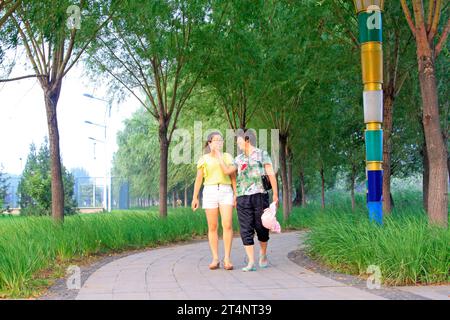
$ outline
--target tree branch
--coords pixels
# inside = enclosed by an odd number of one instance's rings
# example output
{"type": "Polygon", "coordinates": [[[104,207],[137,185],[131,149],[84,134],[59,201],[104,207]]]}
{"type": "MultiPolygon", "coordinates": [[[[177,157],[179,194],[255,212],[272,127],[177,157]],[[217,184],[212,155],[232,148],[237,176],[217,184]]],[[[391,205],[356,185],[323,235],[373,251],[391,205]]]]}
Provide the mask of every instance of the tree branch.
{"type": "Polygon", "coordinates": [[[107,73],[108,73],[121,84],[134,96],[149,113],[157,119],[158,119],[157,115],[153,113],[151,109],[149,109],[147,105],[143,102],[141,98],[139,98],[133,90],[121,79],[116,75],[108,68],[94,56],[91,57],[98,63],[98,64],[104,68],[107,73]]]}
{"type": "MultiPolygon", "coordinates": [[[[45,63],[44,65],[45,59],[40,49],[37,41],[32,32],[31,25],[30,27],[29,21],[23,18],[23,15],[21,18],[25,26],[25,29],[31,42],[33,49],[34,49],[37,65],[39,69],[39,73],[41,74],[46,73],[45,70],[45,63]]],[[[17,10],[20,17],[20,14],[21,10],[17,10]]]]}
{"type": "Polygon", "coordinates": [[[426,28],[427,26],[427,32],[429,32],[431,28],[433,16],[433,12],[436,4],[436,0],[429,0],[428,16],[427,23],[426,28]]]}
{"type": "MultiPolygon", "coordinates": [[[[108,17],[97,29],[93,34],[86,42],[82,47],[78,53],[67,68],[68,69],[64,70],[66,68],[68,61],[66,63],[63,68],[62,73],[63,71],[62,77],[64,77],[71,69],[77,62],[81,56],[94,39],[96,38],[99,31],[111,20],[113,16],[116,11],[112,9],[112,11],[108,17]]],[[[120,4],[123,1],[119,1],[120,4]]]]}
{"type": "Polygon", "coordinates": [[[143,81],[144,81],[144,85],[143,87],[144,91],[148,97],[156,113],[158,112],[155,102],[154,98],[151,92],[151,87],[144,72],[144,69],[141,64],[135,57],[125,37],[118,29],[117,31],[119,35],[120,36],[115,38],[122,42],[126,49],[129,55],[133,60],[137,67],[140,75],[141,76],[143,81]]]}
{"type": "Polygon", "coordinates": [[[24,76],[8,79],[0,79],[0,83],[11,82],[20,80],[25,79],[32,78],[47,77],[47,75],[38,75],[35,74],[31,75],[24,76]]]}
{"type": "Polygon", "coordinates": [[[450,28],[450,17],[447,22],[446,26],[436,46],[435,51],[435,57],[438,57],[443,47],[444,43],[446,43],[447,38],[449,34],[450,28]]]}
{"type": "Polygon", "coordinates": [[[14,23],[18,29],[19,33],[21,37],[26,50],[28,56],[33,66],[34,72],[35,70],[36,75],[40,74],[40,73],[34,58],[31,52],[30,46],[29,46],[27,38],[20,25],[16,18],[15,19],[14,15],[11,16],[14,23]]]}
{"type": "MultiPolygon", "coordinates": [[[[0,18],[0,28],[12,14],[18,7],[21,4],[22,0],[18,0],[5,14],[4,16],[0,18]]],[[[1,4],[6,6],[7,3],[3,3],[5,4],[1,4]]],[[[0,9],[3,9],[3,5],[2,7],[0,9]]]]}
{"type": "Polygon", "coordinates": [[[406,0],[400,0],[401,2],[402,8],[406,18],[408,24],[414,36],[416,36],[416,28],[414,25],[414,23],[411,16],[411,13],[407,5],[406,0]]]}
{"type": "Polygon", "coordinates": [[[437,32],[437,30],[439,23],[441,11],[441,8],[442,0],[437,0],[437,1],[434,12],[433,21],[430,31],[428,34],[428,40],[431,45],[437,32]]]}

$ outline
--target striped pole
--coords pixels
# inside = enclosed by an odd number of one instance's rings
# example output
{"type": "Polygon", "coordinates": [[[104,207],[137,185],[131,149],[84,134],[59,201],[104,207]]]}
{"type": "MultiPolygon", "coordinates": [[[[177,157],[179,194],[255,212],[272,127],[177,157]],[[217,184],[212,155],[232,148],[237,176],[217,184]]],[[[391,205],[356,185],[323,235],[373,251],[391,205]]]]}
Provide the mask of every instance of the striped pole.
{"type": "Polygon", "coordinates": [[[383,79],[382,25],[382,12],[384,5],[384,0],[354,0],[356,11],[358,16],[359,36],[359,40],[361,47],[362,78],[364,86],[363,98],[364,108],[364,119],[366,127],[365,133],[366,153],[367,200],[367,203],[370,220],[382,224],[382,179],[383,173],[382,166],[383,144],[383,132],[382,128],[383,118],[383,93],[382,89],[383,79]]]}

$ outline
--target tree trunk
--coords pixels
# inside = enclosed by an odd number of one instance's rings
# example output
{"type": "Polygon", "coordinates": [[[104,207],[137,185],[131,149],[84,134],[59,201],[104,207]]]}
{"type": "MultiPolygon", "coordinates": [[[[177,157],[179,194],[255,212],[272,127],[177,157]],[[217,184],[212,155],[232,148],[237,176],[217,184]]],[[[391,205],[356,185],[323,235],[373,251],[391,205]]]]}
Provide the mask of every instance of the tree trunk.
{"type": "Polygon", "coordinates": [[[188,198],[188,188],[189,187],[185,186],[184,191],[184,207],[187,208],[188,198]]]}
{"type": "Polygon", "coordinates": [[[325,209],[325,187],[324,170],[322,166],[320,170],[321,182],[321,195],[322,205],[322,209],[325,209]]]}
{"type": "Polygon", "coordinates": [[[284,221],[285,219],[286,221],[289,216],[289,196],[287,171],[286,154],[287,137],[280,135],[280,167],[281,171],[282,189],[283,214],[284,221]]]}
{"type": "Polygon", "coordinates": [[[427,152],[426,148],[426,144],[424,141],[422,148],[422,152],[421,152],[423,159],[423,182],[422,186],[423,194],[423,207],[426,212],[428,212],[428,200],[429,180],[429,166],[427,152]]]}
{"type": "Polygon", "coordinates": [[[292,161],[293,159],[291,151],[288,147],[287,149],[287,170],[288,190],[288,210],[289,216],[292,211],[293,201],[292,194],[293,196],[292,171],[292,161]]]}
{"type": "Polygon", "coordinates": [[[301,188],[300,185],[298,185],[295,190],[296,191],[296,195],[293,201],[293,206],[301,206],[302,200],[301,188]]]}
{"type": "Polygon", "coordinates": [[[383,130],[384,128],[383,137],[383,187],[383,213],[387,215],[391,213],[392,207],[390,199],[391,187],[391,155],[392,149],[391,134],[393,126],[393,108],[394,98],[392,92],[393,88],[388,88],[388,90],[385,90],[385,95],[383,111],[383,130]]]}
{"type": "MultiPolygon", "coordinates": [[[[450,158],[447,154],[447,165],[448,177],[450,181],[450,158]]],[[[448,154],[448,151],[447,152],[448,154]]]]}
{"type": "Polygon", "coordinates": [[[60,154],[60,143],[57,116],[57,105],[61,89],[61,82],[55,89],[51,91],[47,88],[44,88],[45,101],[49,138],[49,143],[51,163],[51,179],[52,211],[52,217],[59,222],[64,222],[64,189],[62,177],[62,168],[60,154]]]}
{"type": "Polygon", "coordinates": [[[160,172],[159,195],[159,210],[160,216],[164,218],[167,217],[167,195],[168,165],[168,161],[169,143],[167,137],[167,129],[165,125],[160,125],[159,133],[160,147],[160,172]]]}
{"type": "Polygon", "coordinates": [[[352,210],[354,211],[356,206],[355,195],[355,184],[356,170],[356,166],[354,165],[352,166],[351,183],[351,196],[352,210]]]}
{"type": "Polygon", "coordinates": [[[303,169],[301,169],[300,174],[300,184],[301,188],[302,202],[302,206],[305,207],[306,207],[306,191],[305,187],[304,174],[303,169]]]}
{"type": "Polygon", "coordinates": [[[418,32],[417,43],[418,53],[419,76],[423,105],[423,122],[428,160],[429,169],[428,202],[428,214],[430,223],[439,225],[444,227],[448,227],[448,193],[447,154],[441,130],[439,118],[439,108],[435,74],[434,62],[430,51],[424,49],[425,45],[418,43],[427,40],[420,37],[418,32]]]}

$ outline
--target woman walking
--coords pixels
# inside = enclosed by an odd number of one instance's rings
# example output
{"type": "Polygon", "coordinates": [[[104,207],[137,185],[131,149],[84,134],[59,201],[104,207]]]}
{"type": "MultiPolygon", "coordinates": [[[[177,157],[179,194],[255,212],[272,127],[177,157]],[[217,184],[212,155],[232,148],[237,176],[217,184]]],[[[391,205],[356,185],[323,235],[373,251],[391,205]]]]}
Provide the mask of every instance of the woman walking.
{"type": "Polygon", "coordinates": [[[237,208],[241,237],[244,245],[248,260],[248,265],[241,270],[246,272],[251,271],[256,271],[254,255],[254,234],[256,233],[260,244],[259,267],[264,268],[268,267],[267,252],[267,247],[269,239],[269,230],[263,226],[261,217],[265,209],[270,206],[269,199],[269,195],[264,185],[262,178],[264,176],[268,176],[273,192],[273,200],[278,206],[278,193],[277,182],[272,165],[272,162],[267,152],[255,147],[256,143],[256,136],[252,131],[248,131],[244,134],[238,135],[237,144],[242,153],[238,155],[231,166],[227,164],[225,157],[221,158],[220,164],[224,174],[232,174],[237,172],[237,208]]]}
{"type": "Polygon", "coordinates": [[[219,156],[225,164],[231,165],[233,161],[233,157],[226,153],[221,155],[223,147],[223,138],[219,132],[213,132],[208,136],[205,148],[205,153],[199,160],[197,164],[197,176],[195,181],[192,205],[192,208],[195,212],[199,206],[199,202],[198,197],[203,179],[203,209],[205,210],[208,224],[208,238],[212,256],[212,261],[209,267],[212,271],[220,267],[220,262],[218,252],[218,217],[220,212],[222,222],[224,249],[224,259],[223,261],[225,270],[233,270],[233,265],[231,262],[231,249],[233,236],[232,219],[232,213],[236,198],[236,177],[234,173],[228,174],[224,174],[220,167],[219,156]]]}

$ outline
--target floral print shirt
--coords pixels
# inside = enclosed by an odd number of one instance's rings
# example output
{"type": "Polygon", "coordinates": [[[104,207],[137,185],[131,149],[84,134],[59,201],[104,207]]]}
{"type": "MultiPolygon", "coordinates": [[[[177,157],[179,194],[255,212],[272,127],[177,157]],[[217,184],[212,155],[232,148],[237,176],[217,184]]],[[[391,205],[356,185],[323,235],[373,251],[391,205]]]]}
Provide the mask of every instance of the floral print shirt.
{"type": "Polygon", "coordinates": [[[248,157],[243,153],[237,156],[234,160],[233,164],[237,169],[237,196],[250,195],[261,193],[268,193],[264,188],[261,177],[266,174],[264,167],[265,164],[272,164],[272,160],[267,152],[257,148],[256,147],[248,157]]]}

